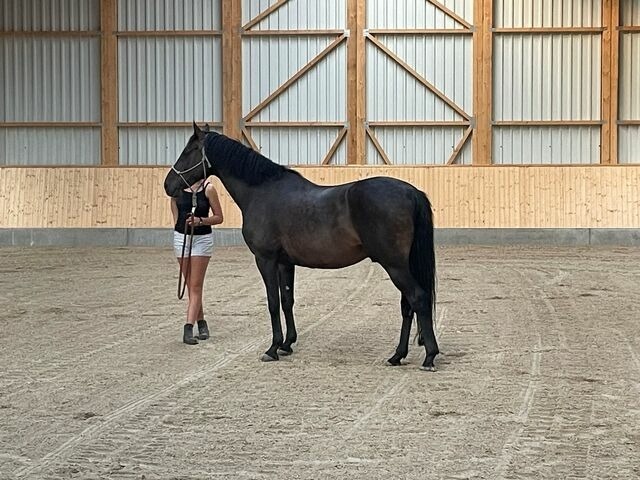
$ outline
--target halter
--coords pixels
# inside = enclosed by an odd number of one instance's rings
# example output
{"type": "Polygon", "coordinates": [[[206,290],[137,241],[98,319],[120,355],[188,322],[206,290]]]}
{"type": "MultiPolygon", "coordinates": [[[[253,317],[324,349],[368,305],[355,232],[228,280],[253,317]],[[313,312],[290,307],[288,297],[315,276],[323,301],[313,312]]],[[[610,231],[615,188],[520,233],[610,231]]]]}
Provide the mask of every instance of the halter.
{"type": "Polygon", "coordinates": [[[206,170],[207,166],[210,170],[212,168],[211,164],[205,152],[205,148],[203,144],[201,152],[202,154],[202,160],[191,167],[185,170],[180,171],[175,168],[175,165],[172,165],[171,169],[179,176],[189,189],[191,189],[191,185],[186,180],[183,175],[197,168],[202,164],[203,170],[203,174],[204,174],[203,178],[206,179],[207,174],[206,170]]]}

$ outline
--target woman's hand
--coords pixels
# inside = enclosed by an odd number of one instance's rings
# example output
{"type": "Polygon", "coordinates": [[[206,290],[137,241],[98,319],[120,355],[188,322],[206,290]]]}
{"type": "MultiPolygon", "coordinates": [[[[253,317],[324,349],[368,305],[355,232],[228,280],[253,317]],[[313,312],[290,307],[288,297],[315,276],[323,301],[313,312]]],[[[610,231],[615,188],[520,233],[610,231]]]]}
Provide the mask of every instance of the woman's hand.
{"type": "Polygon", "coordinates": [[[192,226],[192,225],[196,227],[199,226],[204,225],[203,219],[201,217],[197,217],[191,215],[187,217],[187,224],[188,226],[192,226]]]}

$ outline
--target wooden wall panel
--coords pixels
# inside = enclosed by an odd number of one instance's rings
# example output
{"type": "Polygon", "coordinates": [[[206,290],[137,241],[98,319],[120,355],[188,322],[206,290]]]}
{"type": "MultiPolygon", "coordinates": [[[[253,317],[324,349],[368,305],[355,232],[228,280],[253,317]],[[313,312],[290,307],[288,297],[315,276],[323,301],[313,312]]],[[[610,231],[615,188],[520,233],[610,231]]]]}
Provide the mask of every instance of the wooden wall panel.
{"type": "MultiPolygon", "coordinates": [[[[378,175],[388,175],[408,181],[425,191],[433,202],[437,227],[534,228],[611,228],[640,227],[640,166],[593,166],[470,167],[390,167],[380,166],[302,167],[296,168],[306,177],[320,184],[335,184],[378,175]]],[[[36,168],[4,167],[0,169],[0,227],[168,227],[172,224],[169,203],[162,186],[167,168],[51,167],[36,168]]],[[[241,213],[218,182],[225,219],[224,227],[240,227],[241,213]]]]}

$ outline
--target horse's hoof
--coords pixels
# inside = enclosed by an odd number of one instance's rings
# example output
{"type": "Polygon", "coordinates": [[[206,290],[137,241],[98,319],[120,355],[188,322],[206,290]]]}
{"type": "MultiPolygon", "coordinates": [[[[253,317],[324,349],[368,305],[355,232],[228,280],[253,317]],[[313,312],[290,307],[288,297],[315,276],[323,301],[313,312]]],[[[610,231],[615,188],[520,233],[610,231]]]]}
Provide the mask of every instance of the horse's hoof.
{"type": "Polygon", "coordinates": [[[395,356],[392,357],[386,361],[386,365],[389,366],[400,366],[402,365],[401,361],[402,359],[395,356]]]}
{"type": "Polygon", "coordinates": [[[286,356],[290,355],[294,352],[293,351],[291,347],[279,347],[277,352],[281,355],[286,356]]]}
{"type": "Polygon", "coordinates": [[[260,360],[263,362],[268,362],[277,361],[278,359],[277,357],[275,358],[271,356],[266,353],[265,353],[261,356],[260,360]]]}
{"type": "Polygon", "coordinates": [[[435,372],[436,372],[436,367],[434,366],[420,366],[419,368],[424,371],[435,372]]]}

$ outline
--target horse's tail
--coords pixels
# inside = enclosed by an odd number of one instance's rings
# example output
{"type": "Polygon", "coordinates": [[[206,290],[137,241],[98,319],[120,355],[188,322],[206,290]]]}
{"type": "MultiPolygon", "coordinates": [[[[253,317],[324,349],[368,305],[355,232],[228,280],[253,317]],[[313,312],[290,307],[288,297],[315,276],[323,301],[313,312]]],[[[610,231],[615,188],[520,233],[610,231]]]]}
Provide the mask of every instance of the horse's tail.
{"type": "MultiPolygon", "coordinates": [[[[433,314],[435,320],[436,290],[436,268],[434,238],[433,217],[431,205],[427,197],[422,191],[416,190],[414,212],[414,236],[409,257],[409,263],[410,271],[422,289],[426,292],[427,298],[427,303],[433,314]]],[[[422,339],[420,325],[418,321],[418,343],[422,345],[422,339]]]]}

